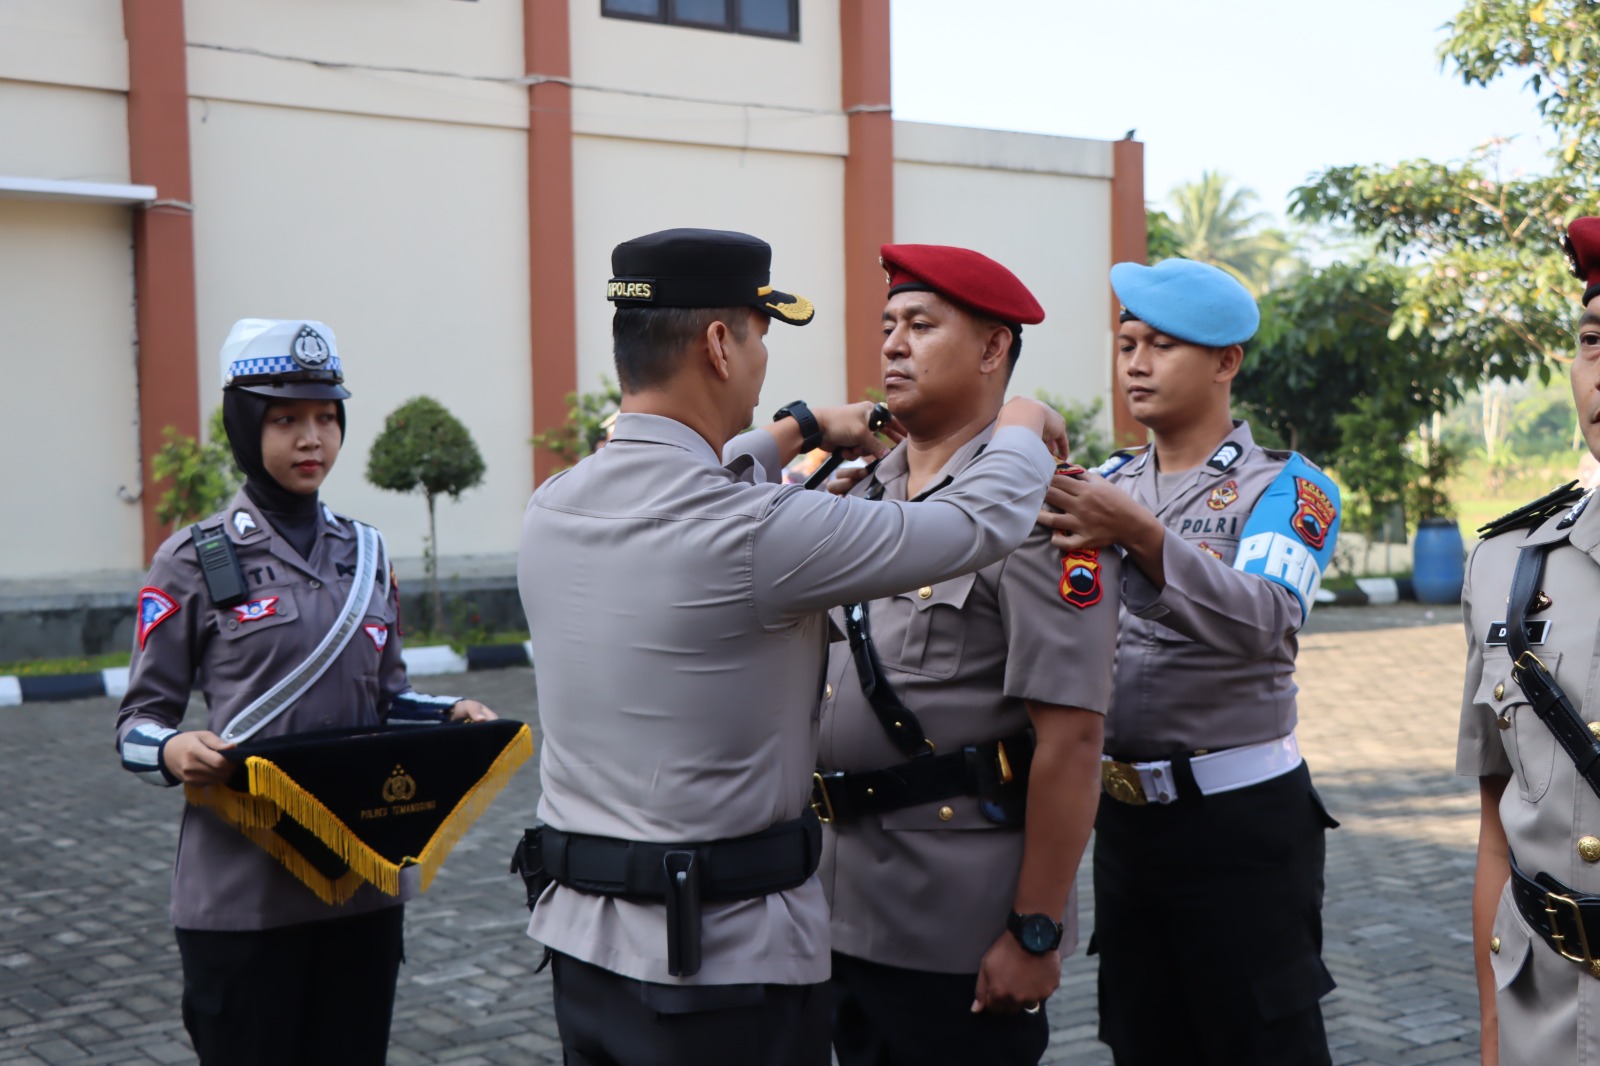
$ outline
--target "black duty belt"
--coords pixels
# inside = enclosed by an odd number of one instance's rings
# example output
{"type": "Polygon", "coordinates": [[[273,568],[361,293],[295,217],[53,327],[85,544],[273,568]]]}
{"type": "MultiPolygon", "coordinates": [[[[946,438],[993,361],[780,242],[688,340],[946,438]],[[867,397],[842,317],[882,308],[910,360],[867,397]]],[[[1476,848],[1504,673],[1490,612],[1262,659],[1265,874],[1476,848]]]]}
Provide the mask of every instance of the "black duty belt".
{"type": "Polygon", "coordinates": [[[701,964],[701,905],[755,898],[799,887],[814,874],[820,861],[821,835],[817,820],[809,814],[748,836],[711,842],[663,844],[570,833],[543,826],[527,830],[512,862],[528,884],[530,909],[544,886],[552,881],[581,892],[644,902],[661,902],[667,905],[668,972],[675,977],[697,974],[701,964]]]}
{"type": "MultiPolygon", "coordinates": [[[[813,777],[811,808],[822,823],[833,823],[872,813],[880,813],[959,796],[979,796],[997,802],[1005,791],[1025,800],[1026,786],[1034,749],[1033,735],[1026,732],[1002,739],[973,745],[942,755],[925,755],[881,770],[818,772],[813,777]]],[[[1010,819],[993,818],[1003,824],[1012,824],[1010,819]]]]}
{"type": "Polygon", "coordinates": [[[1584,965],[1591,976],[1600,978],[1600,961],[1594,953],[1600,949],[1600,897],[1583,894],[1564,885],[1549,874],[1543,873],[1530,877],[1518,867],[1513,856],[1511,860],[1511,880],[1513,900],[1525,921],[1553,948],[1566,959],[1584,965]]]}

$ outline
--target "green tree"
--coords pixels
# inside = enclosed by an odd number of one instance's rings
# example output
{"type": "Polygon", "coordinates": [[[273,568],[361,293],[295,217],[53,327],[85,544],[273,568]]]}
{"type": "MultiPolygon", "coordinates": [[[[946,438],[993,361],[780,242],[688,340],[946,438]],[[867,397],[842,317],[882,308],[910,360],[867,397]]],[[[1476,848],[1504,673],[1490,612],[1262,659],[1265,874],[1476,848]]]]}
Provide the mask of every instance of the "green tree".
{"type": "Polygon", "coordinates": [[[1245,368],[1234,383],[1234,397],[1251,415],[1252,422],[1271,427],[1288,446],[1321,463],[1336,463],[1344,435],[1338,417],[1364,408],[1368,418],[1386,417],[1396,429],[1389,442],[1396,449],[1413,428],[1460,397],[1454,366],[1429,335],[1391,332],[1393,308],[1409,277],[1404,269],[1381,261],[1333,265],[1300,276],[1261,299],[1262,325],[1248,349],[1245,368]]]}
{"type": "Polygon", "coordinates": [[[152,474],[157,481],[171,481],[170,485],[157,500],[157,520],[173,530],[215,513],[227,504],[244,480],[236,465],[227,439],[220,406],[213,411],[209,424],[208,438],[205,444],[180,433],[174,426],[164,427],[163,434],[165,444],[152,458],[152,474]]]}
{"type": "Polygon", "coordinates": [[[483,482],[485,463],[468,429],[437,401],[424,395],[409,400],[389,415],[368,456],[367,479],[378,488],[403,493],[422,492],[428,509],[428,532],[425,549],[434,632],[442,632],[444,622],[438,576],[438,550],[436,530],[436,500],[441,494],[459,500],[461,493],[483,482]]]}
{"type": "Polygon", "coordinates": [[[1205,171],[1197,181],[1177,186],[1169,197],[1172,207],[1170,242],[1177,255],[1217,266],[1231,273],[1257,297],[1292,270],[1295,261],[1291,244],[1282,232],[1268,225],[1267,216],[1256,210],[1257,194],[1252,190],[1231,186],[1229,177],[1214,171],[1205,171]]]}
{"type": "Polygon", "coordinates": [[[1147,233],[1147,245],[1146,262],[1153,263],[1181,255],[1181,248],[1173,220],[1169,214],[1163,210],[1147,207],[1146,213],[1147,233]]]}
{"type": "Polygon", "coordinates": [[[609,377],[601,375],[601,390],[595,392],[569,393],[566,398],[568,409],[567,420],[561,427],[534,435],[530,443],[554,453],[569,467],[593,452],[597,444],[605,438],[611,423],[620,407],[621,397],[620,389],[609,377]]]}
{"type": "Polygon", "coordinates": [[[1325,171],[1292,194],[1293,213],[1303,220],[1334,220],[1374,239],[1393,260],[1413,267],[1397,303],[1392,330],[1431,335],[1449,351],[1467,388],[1491,378],[1523,379],[1532,370],[1548,382],[1554,366],[1569,359],[1572,310],[1583,286],[1570,277],[1555,237],[1574,216],[1600,213],[1595,177],[1600,161],[1600,37],[1593,3],[1583,0],[1469,0],[1449,24],[1440,59],[1469,85],[1486,85],[1500,77],[1523,73],[1544,124],[1556,137],[1548,174],[1505,178],[1498,172],[1498,144],[1485,145],[1464,162],[1440,163],[1420,158],[1391,165],[1339,166],[1325,171]]]}
{"type": "Polygon", "coordinates": [[[1112,450],[1110,439],[1103,430],[1101,416],[1105,401],[1098,397],[1087,403],[1069,401],[1040,387],[1035,392],[1035,398],[1059,412],[1066,423],[1068,440],[1071,448],[1071,461],[1085,467],[1092,467],[1104,462],[1112,450]]]}

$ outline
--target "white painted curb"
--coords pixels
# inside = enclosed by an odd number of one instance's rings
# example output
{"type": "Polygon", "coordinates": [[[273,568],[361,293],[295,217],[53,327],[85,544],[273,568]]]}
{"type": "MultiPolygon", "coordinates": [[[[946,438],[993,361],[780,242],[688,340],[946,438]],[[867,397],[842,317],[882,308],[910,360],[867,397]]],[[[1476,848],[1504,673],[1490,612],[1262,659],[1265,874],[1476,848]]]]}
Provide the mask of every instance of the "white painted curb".
{"type": "Polygon", "coordinates": [[[126,695],[128,687],[129,668],[125,667],[103,669],[101,673],[106,696],[119,699],[126,695]]]}
{"type": "Polygon", "coordinates": [[[18,678],[10,675],[0,676],[0,706],[19,706],[22,702],[22,691],[18,678]]]}
{"type": "Polygon", "coordinates": [[[468,669],[467,660],[447,645],[409,648],[402,649],[402,657],[409,674],[420,676],[446,674],[465,673],[468,669]]]}
{"type": "Polygon", "coordinates": [[[1356,579],[1356,584],[1367,596],[1370,604],[1390,604],[1399,602],[1399,590],[1397,582],[1391,578],[1356,579]]]}

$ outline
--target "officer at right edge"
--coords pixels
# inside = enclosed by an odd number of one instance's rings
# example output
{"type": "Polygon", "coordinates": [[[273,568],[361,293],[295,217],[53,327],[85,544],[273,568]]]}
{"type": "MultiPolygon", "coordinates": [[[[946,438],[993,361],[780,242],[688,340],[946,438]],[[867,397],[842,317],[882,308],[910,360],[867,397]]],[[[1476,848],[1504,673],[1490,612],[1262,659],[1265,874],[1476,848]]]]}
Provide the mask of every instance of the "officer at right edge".
{"type": "MultiPolygon", "coordinates": [[[[1600,508],[1592,506],[1593,489],[1584,493],[1570,485],[1485,526],[1469,562],[1462,600],[1468,647],[1456,773],[1479,778],[1481,818],[1473,902],[1473,938],[1482,1023],[1482,1061],[1486,1064],[1591,1064],[1600,1062],[1600,961],[1600,736],[1596,625],[1600,610],[1600,508]]],[[[1589,451],[1600,458],[1600,217],[1572,220],[1565,243],[1574,274],[1585,283],[1583,312],[1576,325],[1577,347],[1570,374],[1579,426],[1589,451]]]]}
{"type": "Polygon", "coordinates": [[[1123,308],[1117,338],[1116,381],[1134,417],[1153,434],[1150,446],[1113,457],[1098,473],[1057,477],[1045,501],[1061,513],[1041,515],[1063,551],[1119,546],[1124,554],[1121,617],[1094,850],[1095,930],[1089,951],[1099,955],[1099,1033],[1120,1066],[1310,1066],[1331,1061],[1318,1000],[1334,986],[1321,957],[1326,828],[1333,826],[1314,790],[1295,738],[1297,634],[1312,605],[1338,534],[1338,490],[1322,472],[1296,453],[1263,449],[1230,413],[1231,387],[1260,319],[1254,300],[1232,276],[1209,264],[1173,258],[1152,266],[1119,262],[1110,279],[1123,308]]]}

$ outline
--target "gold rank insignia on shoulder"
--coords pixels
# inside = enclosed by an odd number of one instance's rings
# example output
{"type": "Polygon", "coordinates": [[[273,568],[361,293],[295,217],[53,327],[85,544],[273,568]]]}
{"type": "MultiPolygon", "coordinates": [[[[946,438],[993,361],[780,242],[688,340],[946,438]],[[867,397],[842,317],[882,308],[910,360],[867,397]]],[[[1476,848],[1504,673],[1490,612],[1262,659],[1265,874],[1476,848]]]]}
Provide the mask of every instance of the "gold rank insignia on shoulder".
{"type": "Polygon", "coordinates": [[[607,293],[607,300],[625,299],[649,301],[654,299],[653,283],[648,281],[634,281],[618,279],[613,279],[608,282],[607,293]]]}

